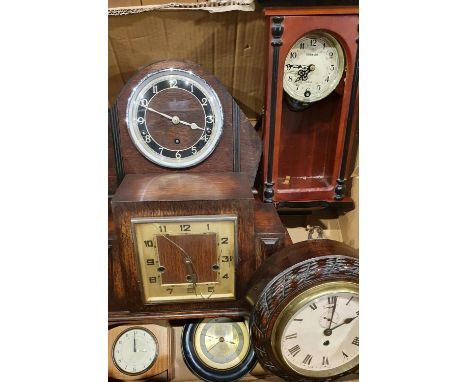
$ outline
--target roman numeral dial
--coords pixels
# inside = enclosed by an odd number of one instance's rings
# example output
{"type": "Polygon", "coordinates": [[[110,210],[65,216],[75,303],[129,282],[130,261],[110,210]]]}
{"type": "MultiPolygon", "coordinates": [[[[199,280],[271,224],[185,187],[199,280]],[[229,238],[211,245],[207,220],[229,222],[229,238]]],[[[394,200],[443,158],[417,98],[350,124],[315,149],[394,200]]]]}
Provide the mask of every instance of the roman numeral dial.
{"type": "Polygon", "coordinates": [[[344,291],[334,290],[329,293],[323,293],[314,298],[302,299],[300,303],[288,318],[282,330],[281,339],[281,353],[284,361],[292,370],[300,375],[324,378],[352,367],[358,363],[359,347],[359,299],[357,286],[344,291]]]}

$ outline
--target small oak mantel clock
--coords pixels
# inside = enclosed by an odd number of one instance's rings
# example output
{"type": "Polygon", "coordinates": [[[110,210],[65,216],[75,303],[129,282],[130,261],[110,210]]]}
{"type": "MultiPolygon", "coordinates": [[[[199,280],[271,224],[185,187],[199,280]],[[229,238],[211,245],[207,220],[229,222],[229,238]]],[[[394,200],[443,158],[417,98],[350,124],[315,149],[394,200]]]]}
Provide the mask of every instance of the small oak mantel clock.
{"type": "Polygon", "coordinates": [[[269,257],[253,276],[248,288],[247,299],[252,307],[251,320],[251,339],[257,358],[264,368],[288,381],[300,382],[311,381],[329,381],[357,371],[359,362],[359,264],[356,250],[342,243],[324,239],[300,242],[284,248],[269,257]]]}
{"type": "Polygon", "coordinates": [[[280,207],[305,206],[321,201],[332,203],[352,201],[345,194],[345,181],[348,176],[351,156],[350,150],[355,132],[358,77],[358,6],[303,7],[265,8],[269,40],[267,55],[265,117],[263,123],[264,154],[261,170],[263,197],[264,201],[277,203],[280,207]]]}

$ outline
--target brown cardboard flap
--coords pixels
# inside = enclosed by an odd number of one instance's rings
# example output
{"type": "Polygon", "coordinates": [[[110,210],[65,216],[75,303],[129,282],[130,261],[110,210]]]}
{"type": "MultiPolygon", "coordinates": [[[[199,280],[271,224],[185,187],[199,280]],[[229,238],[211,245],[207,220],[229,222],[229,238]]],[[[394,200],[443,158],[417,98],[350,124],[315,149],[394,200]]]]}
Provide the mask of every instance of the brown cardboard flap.
{"type": "Polygon", "coordinates": [[[255,119],[259,117],[263,105],[264,75],[264,47],[265,19],[260,11],[250,12],[242,12],[238,11],[218,13],[199,12],[191,10],[165,11],[147,12],[119,17],[109,17],[108,49],[109,105],[113,103],[126,82],[141,68],[151,63],[163,60],[188,60],[202,65],[204,69],[218,78],[237,102],[248,118],[255,119]]]}

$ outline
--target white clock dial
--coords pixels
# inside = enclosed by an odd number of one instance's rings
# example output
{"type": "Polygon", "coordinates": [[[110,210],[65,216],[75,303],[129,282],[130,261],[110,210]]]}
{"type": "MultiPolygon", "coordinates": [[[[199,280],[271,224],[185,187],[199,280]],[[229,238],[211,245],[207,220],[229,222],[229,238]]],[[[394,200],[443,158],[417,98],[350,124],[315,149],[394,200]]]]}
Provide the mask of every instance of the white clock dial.
{"type": "Polygon", "coordinates": [[[287,94],[298,101],[306,103],[314,102],[324,98],[330,94],[337,86],[342,76],[344,69],[344,55],[342,47],[336,39],[328,33],[322,32],[313,32],[304,36],[297,41],[290,50],[287,55],[284,68],[283,87],[287,94]]]}
{"type": "Polygon", "coordinates": [[[158,342],[152,333],[143,328],[129,328],[118,336],[113,346],[112,357],[115,365],[123,373],[131,375],[141,374],[148,370],[153,365],[157,358],[158,354],[158,342]]]}
{"type": "Polygon", "coordinates": [[[280,335],[282,358],[292,369],[303,375],[315,377],[325,377],[339,374],[341,370],[348,370],[357,365],[359,352],[359,300],[358,293],[350,292],[337,292],[322,295],[307,302],[299,307],[289,318],[280,335]]]}

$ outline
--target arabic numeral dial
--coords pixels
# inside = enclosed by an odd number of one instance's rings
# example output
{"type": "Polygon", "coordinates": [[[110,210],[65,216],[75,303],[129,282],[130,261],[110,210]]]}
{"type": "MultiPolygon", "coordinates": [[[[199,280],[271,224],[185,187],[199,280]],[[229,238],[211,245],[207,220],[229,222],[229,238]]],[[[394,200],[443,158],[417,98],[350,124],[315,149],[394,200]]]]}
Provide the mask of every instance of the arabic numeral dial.
{"type": "Polygon", "coordinates": [[[318,101],[328,96],[339,84],[344,72],[345,60],[345,56],[344,51],[337,39],[331,34],[321,31],[314,31],[302,37],[294,44],[286,57],[284,70],[283,87],[287,95],[293,99],[302,103],[310,103],[318,101]]]}
{"type": "Polygon", "coordinates": [[[319,293],[315,294],[307,291],[291,302],[292,312],[290,316],[279,318],[280,332],[280,353],[285,363],[293,370],[303,376],[320,378],[339,374],[357,365],[359,352],[359,299],[357,285],[350,283],[343,283],[342,288],[330,288],[329,293],[319,293]]]}

